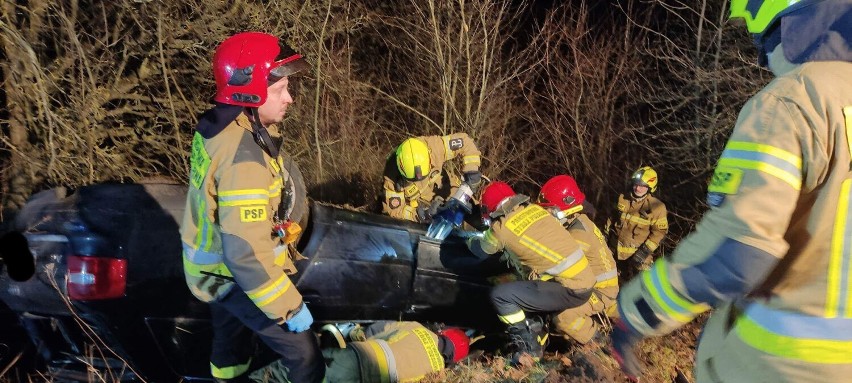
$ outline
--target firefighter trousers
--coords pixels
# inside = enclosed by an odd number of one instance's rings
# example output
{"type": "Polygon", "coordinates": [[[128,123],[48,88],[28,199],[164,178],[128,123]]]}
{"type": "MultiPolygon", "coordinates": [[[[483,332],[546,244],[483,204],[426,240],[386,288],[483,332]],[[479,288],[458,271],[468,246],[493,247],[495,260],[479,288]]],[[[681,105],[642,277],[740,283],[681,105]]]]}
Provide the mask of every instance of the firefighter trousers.
{"type": "Polygon", "coordinates": [[[499,317],[508,324],[516,323],[520,321],[515,319],[520,311],[527,312],[554,313],[585,304],[593,292],[592,288],[582,292],[574,291],[555,281],[518,281],[496,285],[491,292],[491,300],[499,317]]]}
{"type": "Polygon", "coordinates": [[[281,364],[288,369],[288,379],[293,382],[322,382],[325,372],[325,365],[314,333],[310,330],[299,333],[294,333],[286,330],[265,315],[247,296],[239,287],[235,286],[223,299],[210,303],[213,332],[213,339],[211,359],[211,367],[214,377],[228,379],[238,378],[247,374],[254,348],[252,333],[256,334],[267,346],[281,356],[281,364]]]}

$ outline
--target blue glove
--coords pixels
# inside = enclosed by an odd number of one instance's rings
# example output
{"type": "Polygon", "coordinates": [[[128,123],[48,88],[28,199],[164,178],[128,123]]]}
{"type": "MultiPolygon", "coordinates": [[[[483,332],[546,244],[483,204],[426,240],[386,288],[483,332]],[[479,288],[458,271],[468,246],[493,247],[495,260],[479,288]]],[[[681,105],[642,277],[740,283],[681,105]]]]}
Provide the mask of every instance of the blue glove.
{"type": "Polygon", "coordinates": [[[307,306],[303,303],[298,312],[286,322],[287,330],[292,332],[299,333],[309,329],[313,322],[313,318],[307,306]]]}
{"type": "Polygon", "coordinates": [[[637,357],[635,351],[636,344],[642,339],[641,335],[620,319],[615,319],[613,325],[613,330],[610,335],[611,339],[611,349],[612,355],[616,360],[622,370],[630,381],[635,382],[639,382],[643,366],[641,362],[637,357]]]}

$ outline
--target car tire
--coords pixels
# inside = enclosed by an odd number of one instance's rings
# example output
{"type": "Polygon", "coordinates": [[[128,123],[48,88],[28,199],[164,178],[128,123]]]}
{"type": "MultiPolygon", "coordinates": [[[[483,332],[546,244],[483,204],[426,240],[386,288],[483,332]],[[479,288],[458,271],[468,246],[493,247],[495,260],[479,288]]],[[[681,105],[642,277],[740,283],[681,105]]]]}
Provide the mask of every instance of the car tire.
{"type": "Polygon", "coordinates": [[[290,204],[289,212],[288,216],[291,221],[296,222],[304,229],[307,228],[310,216],[309,202],[307,196],[307,190],[303,175],[296,161],[287,153],[281,153],[285,170],[289,173],[290,179],[290,192],[293,199],[290,204]]]}

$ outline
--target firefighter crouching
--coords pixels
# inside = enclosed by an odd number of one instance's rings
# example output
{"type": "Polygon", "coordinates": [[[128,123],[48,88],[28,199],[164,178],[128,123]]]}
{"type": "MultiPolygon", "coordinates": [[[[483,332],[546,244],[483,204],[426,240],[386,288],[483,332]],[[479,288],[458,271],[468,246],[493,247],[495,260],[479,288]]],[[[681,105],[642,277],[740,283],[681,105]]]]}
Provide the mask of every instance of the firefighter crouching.
{"type": "Polygon", "coordinates": [[[628,195],[620,194],[618,199],[617,210],[618,217],[607,222],[608,235],[612,249],[619,262],[629,260],[622,271],[630,275],[637,269],[641,270],[647,268],[653,260],[652,253],[658,248],[668,231],[667,211],[664,203],[651,194],[657,191],[658,177],[656,172],[652,167],[645,166],[636,170],[631,177],[631,190],[628,195]]]}
{"type": "Polygon", "coordinates": [[[423,136],[406,139],[388,158],[384,171],[382,212],[392,217],[417,222],[429,222],[443,202],[452,195],[462,182],[457,175],[444,168],[445,163],[454,159],[461,159],[464,183],[469,185],[473,193],[477,192],[482,178],[479,169],[481,161],[480,152],[471,138],[465,133],[457,133],[444,136],[423,136]]]}
{"type": "Polygon", "coordinates": [[[547,334],[541,332],[541,325],[527,318],[526,312],[550,314],[586,304],[594,292],[595,276],[583,251],[570,233],[564,229],[557,219],[539,205],[529,203],[529,197],[516,194],[509,185],[503,182],[493,182],[483,190],[481,204],[484,212],[491,220],[490,228],[483,232],[482,236],[472,236],[466,244],[476,254],[494,255],[503,250],[503,257],[524,275],[528,276],[527,280],[499,284],[492,289],[491,298],[500,320],[508,326],[513,361],[517,361],[522,354],[526,353],[537,359],[542,356],[547,334]]]}
{"type": "Polygon", "coordinates": [[[414,382],[420,381],[429,373],[439,371],[463,359],[469,353],[470,341],[463,331],[457,328],[446,328],[436,333],[416,322],[400,322],[384,321],[372,324],[366,328],[352,327],[329,330],[338,332],[341,338],[350,342],[341,344],[342,348],[326,348],[322,351],[328,365],[326,378],[329,383],[414,382]]]}
{"type": "Polygon", "coordinates": [[[614,315],[616,311],[616,298],[619,290],[616,264],[611,252],[608,248],[602,233],[592,221],[582,212],[585,196],[579,188],[574,178],[567,175],[559,175],[550,179],[543,185],[537,202],[559,220],[580,246],[589,262],[589,266],[595,275],[594,292],[585,304],[565,310],[553,317],[554,333],[583,344],[603,336],[598,333],[597,324],[593,318],[594,314],[614,315]]]}
{"type": "Polygon", "coordinates": [[[280,123],[293,100],[288,89],[290,76],[308,67],[305,59],[275,37],[262,33],[249,32],[235,35],[225,40],[217,49],[212,61],[217,87],[214,107],[201,116],[192,143],[190,178],[185,212],[180,230],[183,247],[183,262],[187,286],[197,298],[210,304],[213,332],[211,374],[218,381],[245,381],[254,349],[252,332],[282,357],[281,363],[289,369],[289,380],[296,382],[320,382],[324,375],[324,363],[314,335],[309,329],[314,318],[287,274],[296,271],[281,238],[273,233],[273,225],[288,217],[281,217],[282,189],[287,182],[287,170],[278,153],[281,135],[275,124],[280,123]]]}
{"type": "Polygon", "coordinates": [[[681,242],[669,259],[661,258],[650,269],[623,287],[617,300],[622,319],[612,331],[613,350],[625,373],[635,380],[643,368],[634,353],[635,344],[644,337],[667,334],[711,308],[716,308],[705,325],[698,345],[695,364],[697,382],[849,382],[852,371],[852,241],[852,51],[852,0],[799,1],[731,0],[731,18],[743,18],[759,49],[761,64],[767,65],[776,77],[744,105],[714,171],[706,199],[710,207],[693,232],[681,242]]]}

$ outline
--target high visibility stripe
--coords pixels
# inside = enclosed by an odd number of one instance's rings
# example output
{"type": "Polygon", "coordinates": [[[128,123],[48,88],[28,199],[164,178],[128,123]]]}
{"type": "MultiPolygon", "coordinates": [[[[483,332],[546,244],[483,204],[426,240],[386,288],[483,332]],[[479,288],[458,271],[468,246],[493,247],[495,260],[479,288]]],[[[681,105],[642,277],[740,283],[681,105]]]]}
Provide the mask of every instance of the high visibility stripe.
{"type": "Polygon", "coordinates": [[[439,349],[437,343],[429,331],[424,328],[414,328],[412,331],[418,338],[427,354],[430,363],[431,371],[441,371],[444,367],[444,361],[439,349]]]}
{"type": "Polygon", "coordinates": [[[772,146],[742,141],[731,141],[725,148],[717,166],[725,166],[737,168],[757,170],[777,178],[789,184],[796,190],[801,190],[802,176],[801,172],[802,160],[800,156],[772,146]]]}
{"type": "Polygon", "coordinates": [[[596,280],[597,282],[601,282],[608,281],[614,278],[617,278],[618,274],[617,269],[612,269],[608,271],[607,271],[596,276],[596,280]]]}
{"type": "Polygon", "coordinates": [[[702,303],[691,303],[684,297],[673,289],[668,278],[667,271],[667,262],[664,258],[657,261],[652,269],[642,274],[642,278],[643,284],[654,300],[665,312],[665,314],[679,322],[685,323],[691,321],[696,315],[701,313],[710,309],[709,305],[702,303]]]}
{"type": "Polygon", "coordinates": [[[598,282],[597,281],[593,288],[600,289],[605,289],[603,288],[618,286],[618,281],[617,277],[607,280],[598,282]]]}
{"type": "Polygon", "coordinates": [[[184,256],[189,262],[200,265],[207,265],[218,264],[222,262],[222,254],[214,253],[196,249],[192,248],[189,244],[182,243],[184,256]]]}
{"type": "Polygon", "coordinates": [[[524,321],[526,317],[524,311],[520,310],[518,312],[506,315],[498,315],[498,317],[503,323],[510,324],[518,323],[524,321]]]}
{"type": "Polygon", "coordinates": [[[251,363],[251,357],[245,364],[233,365],[235,366],[218,367],[211,362],[210,364],[211,370],[211,375],[216,378],[223,379],[231,379],[239,376],[243,374],[248,370],[251,363]]]}
{"type": "Polygon", "coordinates": [[[651,222],[649,219],[642,218],[642,217],[627,213],[622,213],[621,218],[621,220],[624,220],[636,223],[642,225],[650,226],[651,222]]]}
{"type": "Polygon", "coordinates": [[[205,251],[209,251],[211,249],[213,242],[213,226],[209,219],[208,219],[206,207],[206,198],[202,195],[195,192],[194,199],[195,208],[197,213],[196,232],[194,244],[198,248],[205,251]]]}
{"type": "Polygon", "coordinates": [[[563,257],[549,248],[543,245],[531,238],[525,235],[524,235],[519,238],[519,242],[526,247],[532,250],[537,254],[549,260],[554,263],[558,264],[563,261],[563,257]]]}
{"type": "Polygon", "coordinates": [[[625,246],[620,244],[617,246],[617,250],[619,254],[633,254],[638,248],[638,246],[634,247],[635,246],[625,246]]]}
{"type": "Polygon", "coordinates": [[[285,293],[289,289],[292,284],[287,275],[285,274],[273,283],[263,288],[256,292],[247,292],[247,294],[258,307],[261,307],[271,302],[285,293]]]}
{"type": "Polygon", "coordinates": [[[831,245],[827,282],[826,307],[826,317],[833,318],[840,316],[852,317],[852,294],[850,294],[850,265],[852,261],[852,227],[849,223],[849,219],[852,215],[852,204],[850,204],[850,186],[852,186],[852,180],[848,179],[842,183],[837,206],[837,213],[835,217],[834,228],[831,245]]]}
{"type": "Polygon", "coordinates": [[[269,193],[267,190],[257,189],[247,189],[245,190],[240,190],[221,192],[218,197],[218,202],[220,206],[236,206],[259,205],[265,205],[269,203],[269,193]]]}
{"type": "Polygon", "coordinates": [[[651,240],[646,240],[645,243],[646,247],[651,251],[653,251],[657,249],[659,245],[655,242],[651,240]]]}
{"type": "Polygon", "coordinates": [[[467,165],[470,164],[479,164],[481,163],[481,159],[479,155],[469,155],[463,157],[463,164],[467,165]]]}
{"type": "Polygon", "coordinates": [[[378,366],[380,382],[385,383],[397,383],[391,379],[390,369],[391,369],[389,358],[392,357],[392,352],[385,352],[385,347],[383,347],[378,343],[384,341],[377,339],[372,339],[365,342],[372,348],[373,352],[376,356],[376,368],[378,366]]]}
{"type": "Polygon", "coordinates": [[[852,156],[852,106],[845,106],[843,112],[845,117],[846,137],[850,156],[852,156]]]}
{"type": "Polygon", "coordinates": [[[403,219],[410,220],[416,220],[417,216],[416,211],[416,209],[410,206],[405,206],[403,209],[403,219]]]}
{"type": "Polygon", "coordinates": [[[565,278],[569,278],[575,276],[588,265],[588,261],[585,257],[582,249],[578,249],[567,257],[566,257],[554,266],[544,271],[544,273],[556,276],[561,276],[564,274],[571,274],[565,278]]]}
{"type": "Polygon", "coordinates": [[[787,311],[772,309],[757,303],[752,303],[735,323],[735,331],[742,341],[754,348],[772,355],[813,363],[826,364],[847,364],[852,363],[852,327],[852,318],[821,318],[787,311]]]}

